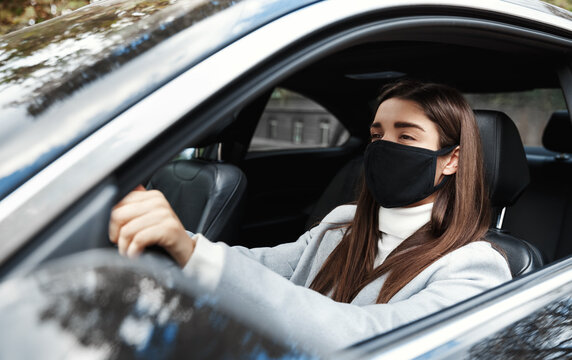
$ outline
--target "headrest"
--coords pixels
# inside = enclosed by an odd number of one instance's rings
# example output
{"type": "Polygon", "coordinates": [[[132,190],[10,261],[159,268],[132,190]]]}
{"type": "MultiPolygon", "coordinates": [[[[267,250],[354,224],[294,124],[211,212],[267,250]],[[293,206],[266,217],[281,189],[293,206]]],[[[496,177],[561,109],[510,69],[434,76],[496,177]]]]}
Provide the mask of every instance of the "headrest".
{"type": "Polygon", "coordinates": [[[510,118],[502,112],[490,110],[475,110],[475,114],[480,133],[484,159],[485,175],[489,188],[492,207],[505,207],[514,204],[529,182],[529,170],[522,142],[516,126],[510,118]]]}
{"type": "Polygon", "coordinates": [[[549,150],[560,153],[572,153],[572,123],[570,119],[568,111],[564,110],[560,110],[553,113],[550,118],[543,133],[542,142],[544,147],[549,150]]]}

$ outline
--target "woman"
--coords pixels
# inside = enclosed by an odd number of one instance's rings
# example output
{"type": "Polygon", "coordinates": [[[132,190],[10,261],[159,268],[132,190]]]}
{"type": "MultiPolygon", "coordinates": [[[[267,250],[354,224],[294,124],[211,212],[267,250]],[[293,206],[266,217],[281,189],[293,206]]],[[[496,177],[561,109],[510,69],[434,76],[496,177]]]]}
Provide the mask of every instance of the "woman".
{"type": "Polygon", "coordinates": [[[489,205],[485,187],[478,129],[471,108],[457,91],[442,85],[402,81],[385,88],[381,96],[378,109],[370,129],[372,140],[366,150],[364,161],[365,179],[357,204],[340,206],[295,242],[271,248],[248,249],[211,243],[201,235],[188,235],[160,192],[139,190],[131,193],[113,209],[110,226],[110,239],[117,244],[122,255],[135,256],[148,246],[158,244],[169,252],[199,289],[220,299],[234,302],[233,308],[254,307],[261,317],[278,328],[280,336],[287,336],[306,345],[340,348],[424,316],[493,287],[512,278],[505,258],[483,239],[489,225],[489,205]]]}

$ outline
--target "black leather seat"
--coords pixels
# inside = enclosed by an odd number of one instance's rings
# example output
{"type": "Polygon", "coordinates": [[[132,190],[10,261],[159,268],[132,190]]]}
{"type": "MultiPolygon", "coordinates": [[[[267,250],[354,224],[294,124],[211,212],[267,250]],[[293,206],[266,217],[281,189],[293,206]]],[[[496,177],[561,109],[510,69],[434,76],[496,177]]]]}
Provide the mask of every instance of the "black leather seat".
{"type": "Polygon", "coordinates": [[[246,191],[246,175],[236,166],[216,161],[209,161],[197,159],[173,161],[156,172],[149,182],[148,187],[159,190],[163,193],[187,230],[203,234],[212,241],[223,241],[229,244],[236,243],[239,233],[243,202],[246,191]]]}
{"type": "Polygon", "coordinates": [[[572,124],[568,111],[560,111],[553,112],[547,124],[542,138],[543,148],[536,147],[527,149],[527,157],[531,178],[531,182],[516,204],[507,212],[503,226],[517,236],[527,240],[537,246],[542,252],[547,262],[553,261],[569,256],[572,252],[572,189],[570,185],[572,181],[572,124]]]}
{"type": "Polygon", "coordinates": [[[323,192],[310,213],[306,222],[306,229],[313,227],[318,223],[331,211],[338,206],[356,201],[359,195],[361,188],[361,179],[363,168],[363,154],[352,159],[341,168],[332,179],[323,192]]]}
{"type": "Polygon", "coordinates": [[[496,223],[489,231],[487,235],[488,239],[499,246],[506,254],[513,277],[525,274],[540,268],[543,264],[543,260],[541,254],[536,247],[526,241],[513,236],[501,228],[506,208],[514,204],[528,185],[530,179],[528,165],[520,136],[514,123],[507,115],[499,111],[485,110],[476,110],[475,113],[483,147],[483,152],[485,168],[485,174],[488,185],[493,211],[496,216],[496,223]]]}
{"type": "Polygon", "coordinates": [[[542,141],[544,147],[549,150],[561,154],[568,154],[572,153],[572,124],[568,110],[561,110],[559,111],[555,111],[551,116],[544,130],[542,141]]]}

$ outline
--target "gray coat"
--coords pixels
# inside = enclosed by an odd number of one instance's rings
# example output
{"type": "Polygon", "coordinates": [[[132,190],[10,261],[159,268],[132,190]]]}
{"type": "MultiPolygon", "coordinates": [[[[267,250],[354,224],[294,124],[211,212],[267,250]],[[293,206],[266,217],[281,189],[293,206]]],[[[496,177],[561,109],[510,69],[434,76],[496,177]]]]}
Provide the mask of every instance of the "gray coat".
{"type": "Polygon", "coordinates": [[[365,287],[350,304],[336,302],[331,299],[308,288],[324,262],[343,237],[344,229],[332,229],[336,224],[349,222],[355,214],[355,206],[345,205],[337,208],[324,218],[320,224],[308,231],[295,242],[268,248],[249,249],[242,247],[230,247],[220,243],[214,244],[200,236],[194,254],[184,270],[203,291],[211,294],[239,318],[251,323],[253,314],[275,335],[313,349],[330,350],[344,347],[368,337],[381,333],[420,318],[512,279],[505,258],[484,241],[474,242],[447,254],[427,268],[405,286],[386,304],[375,303],[386,276],[382,276],[365,287]]]}

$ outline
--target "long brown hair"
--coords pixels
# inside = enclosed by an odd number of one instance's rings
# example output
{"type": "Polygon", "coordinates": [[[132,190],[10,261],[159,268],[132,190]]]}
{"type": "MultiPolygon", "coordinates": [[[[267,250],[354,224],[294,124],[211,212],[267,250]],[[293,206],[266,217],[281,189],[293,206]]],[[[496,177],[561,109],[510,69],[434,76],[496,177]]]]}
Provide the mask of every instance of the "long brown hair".
{"type": "Polygon", "coordinates": [[[368,284],[387,272],[387,277],[377,299],[377,303],[386,303],[400,290],[427,267],[446,254],[469,243],[483,239],[490,223],[490,207],[485,185],[481,146],[478,129],[471,107],[457,90],[440,84],[421,83],[409,80],[404,80],[386,87],[379,98],[378,104],[392,97],[415,102],[424,110],[426,116],[437,124],[440,147],[459,144],[458,170],[436,194],[430,221],[401,243],[386,259],[381,265],[374,269],[374,262],[378,248],[377,243],[381,236],[378,222],[379,206],[371,195],[364,180],[357,203],[356,212],[352,222],[343,226],[347,229],[342,239],[323,265],[310,287],[325,295],[333,291],[332,298],[336,301],[349,303],[368,284]]]}

